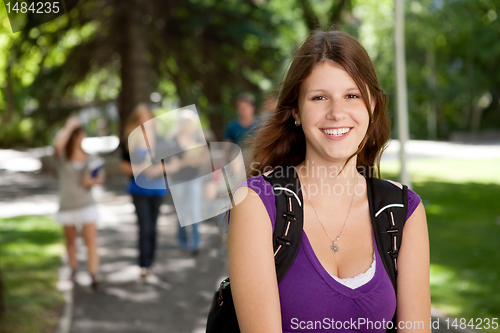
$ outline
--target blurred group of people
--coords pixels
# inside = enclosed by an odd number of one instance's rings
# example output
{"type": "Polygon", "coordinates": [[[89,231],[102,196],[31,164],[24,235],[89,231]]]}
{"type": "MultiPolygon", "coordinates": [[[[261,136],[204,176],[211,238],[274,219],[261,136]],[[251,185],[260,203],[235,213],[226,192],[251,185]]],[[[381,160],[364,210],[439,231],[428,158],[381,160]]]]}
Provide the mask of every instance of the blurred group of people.
{"type": "MultiPolygon", "coordinates": [[[[149,107],[145,104],[138,104],[130,115],[126,123],[120,147],[121,155],[120,170],[130,178],[125,191],[131,195],[137,217],[138,233],[138,264],[141,270],[140,276],[144,279],[152,273],[157,243],[157,222],[161,206],[164,202],[169,190],[167,180],[172,184],[183,184],[176,188],[177,203],[175,207],[178,215],[188,219],[189,223],[180,223],[177,235],[179,249],[184,254],[199,255],[201,238],[199,229],[200,215],[204,191],[202,178],[200,176],[200,166],[210,162],[207,150],[199,147],[205,144],[196,127],[199,120],[192,110],[182,110],[173,132],[169,137],[157,132],[156,127],[150,122],[154,117],[149,107]]],[[[80,228],[87,248],[87,267],[92,279],[91,286],[95,291],[98,287],[99,257],[97,251],[97,232],[96,223],[99,217],[95,202],[92,196],[91,187],[97,184],[103,184],[105,180],[104,164],[102,159],[88,154],[82,149],[82,141],[86,135],[84,128],[77,118],[71,117],[57,134],[54,141],[55,155],[58,161],[60,207],[55,216],[56,221],[63,225],[68,259],[71,270],[70,279],[74,281],[78,270],[78,262],[76,256],[76,239],[80,228]]],[[[246,136],[258,127],[259,121],[255,115],[255,97],[248,93],[243,93],[234,98],[238,119],[227,124],[224,133],[224,141],[239,145],[246,136]]],[[[274,99],[270,98],[265,101],[261,118],[265,118],[268,110],[274,108],[274,99]]]]}
{"type": "Polygon", "coordinates": [[[201,138],[194,136],[195,118],[187,112],[183,113],[177,124],[173,137],[168,140],[163,136],[156,132],[155,126],[148,126],[147,143],[142,134],[142,130],[138,132],[139,136],[131,135],[133,130],[143,127],[146,123],[153,119],[153,115],[148,107],[144,104],[139,104],[129,118],[121,147],[122,155],[121,169],[125,174],[130,176],[130,181],[127,187],[127,192],[132,196],[138,221],[139,231],[139,263],[142,278],[152,273],[152,267],[154,259],[156,246],[156,226],[160,207],[169,190],[165,175],[169,175],[176,183],[186,179],[186,186],[178,187],[185,190],[183,205],[176,205],[177,213],[191,216],[191,233],[189,237],[186,226],[180,226],[178,232],[179,246],[182,252],[198,255],[200,246],[200,234],[198,230],[199,214],[201,203],[202,183],[197,179],[199,165],[209,156],[200,156],[190,153],[191,149],[199,144],[201,138]],[[134,176],[134,164],[140,170],[144,168],[142,173],[134,176]],[[162,162],[151,163],[151,159],[159,156],[162,162]]]}

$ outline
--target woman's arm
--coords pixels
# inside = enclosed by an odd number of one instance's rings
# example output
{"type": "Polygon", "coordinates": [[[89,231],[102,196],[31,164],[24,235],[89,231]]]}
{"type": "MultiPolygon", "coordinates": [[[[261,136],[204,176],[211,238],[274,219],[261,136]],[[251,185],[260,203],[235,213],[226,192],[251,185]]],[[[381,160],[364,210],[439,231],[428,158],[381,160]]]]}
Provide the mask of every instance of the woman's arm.
{"type": "MultiPolygon", "coordinates": [[[[165,173],[170,174],[171,174],[175,173],[179,171],[182,165],[181,162],[177,156],[174,156],[170,158],[168,163],[164,163],[164,165],[165,173]]],[[[161,173],[163,173],[163,168],[162,166],[161,173]]]]}
{"type": "Polygon", "coordinates": [[[264,204],[255,191],[248,189],[248,195],[241,201],[246,192],[240,189],[235,192],[234,201],[240,203],[231,210],[228,234],[228,260],[232,294],[241,333],[282,333],[279,297],[273,252],[272,233],[272,227],[270,219],[264,204]]]}
{"type": "MultiPolygon", "coordinates": [[[[150,167],[146,169],[145,173],[148,177],[153,178],[157,177],[163,174],[164,172],[168,174],[175,173],[179,170],[181,165],[179,159],[175,156],[169,160],[169,163],[164,163],[165,169],[162,163],[157,163],[152,166],[145,164],[150,167]]],[[[131,163],[128,161],[122,160],[120,163],[120,168],[123,173],[130,176],[133,176],[133,169],[131,163]]]]}
{"type": "Polygon", "coordinates": [[[103,184],[104,182],[104,178],[105,177],[101,176],[95,178],[87,176],[86,176],[82,178],[82,185],[85,187],[89,188],[97,184],[103,184]]]}
{"type": "Polygon", "coordinates": [[[403,236],[400,250],[398,256],[397,299],[397,316],[398,328],[398,333],[414,331],[423,332],[431,332],[430,322],[431,314],[431,300],[430,296],[429,267],[430,263],[429,254],[429,242],[426,217],[424,208],[421,202],[417,208],[408,220],[407,220],[403,230],[403,236]],[[412,322],[412,328],[410,328],[407,322],[412,322]]]}
{"type": "Polygon", "coordinates": [[[133,172],[131,164],[129,161],[122,160],[120,163],[120,168],[123,174],[131,176],[133,175],[133,172]]]}

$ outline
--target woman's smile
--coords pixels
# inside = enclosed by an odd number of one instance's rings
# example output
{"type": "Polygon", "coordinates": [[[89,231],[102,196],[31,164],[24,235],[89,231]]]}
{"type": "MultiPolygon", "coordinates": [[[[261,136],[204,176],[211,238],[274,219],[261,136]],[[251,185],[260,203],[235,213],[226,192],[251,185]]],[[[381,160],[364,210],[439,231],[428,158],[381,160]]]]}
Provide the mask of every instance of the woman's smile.
{"type": "Polygon", "coordinates": [[[324,133],[330,140],[342,140],[348,136],[352,128],[353,127],[343,127],[339,128],[330,128],[320,129],[320,131],[324,133]]]}

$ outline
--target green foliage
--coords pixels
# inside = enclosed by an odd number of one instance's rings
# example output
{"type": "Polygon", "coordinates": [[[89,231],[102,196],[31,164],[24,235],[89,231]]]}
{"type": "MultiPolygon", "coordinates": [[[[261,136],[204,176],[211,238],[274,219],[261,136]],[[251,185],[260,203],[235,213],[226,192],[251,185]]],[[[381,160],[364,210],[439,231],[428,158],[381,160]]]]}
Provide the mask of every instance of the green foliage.
{"type": "Polygon", "coordinates": [[[407,22],[406,26],[408,75],[410,95],[409,102],[411,113],[411,121],[422,125],[413,127],[414,136],[422,138],[426,136],[425,124],[429,104],[433,103],[437,106],[440,137],[446,137],[451,131],[464,130],[477,130],[481,128],[500,128],[500,107],[499,103],[500,89],[500,46],[498,42],[500,31],[499,7],[497,1],[454,1],[446,3],[428,0],[426,1],[411,1],[407,7],[407,22]]]}
{"type": "Polygon", "coordinates": [[[58,271],[61,261],[61,254],[63,250],[61,227],[48,218],[39,216],[23,216],[12,218],[0,219],[0,261],[4,289],[5,303],[7,310],[0,326],[0,333],[15,333],[53,332],[58,320],[58,311],[63,302],[62,294],[55,287],[58,277],[58,271]]]}
{"type": "Polygon", "coordinates": [[[34,141],[32,134],[32,132],[34,125],[33,119],[27,118],[18,121],[19,115],[15,114],[12,121],[6,124],[4,124],[3,129],[0,133],[0,141],[7,147],[17,146],[21,146],[27,143],[32,145],[34,141]]]}
{"type": "MultiPolygon", "coordinates": [[[[408,97],[411,138],[422,139],[433,137],[428,128],[430,109],[435,106],[438,138],[445,139],[453,132],[458,130],[467,131],[491,128],[500,129],[500,61],[500,45],[497,41],[500,31],[499,8],[497,2],[491,0],[477,1],[452,1],[448,2],[426,0],[422,1],[405,1],[405,27],[408,97]]],[[[367,49],[374,62],[383,89],[388,93],[390,103],[389,108],[392,113],[396,113],[395,101],[394,31],[394,1],[354,0],[353,15],[361,21],[359,32],[360,41],[367,49]]]]}
{"type": "MultiPolygon", "coordinates": [[[[383,88],[390,96],[390,110],[395,114],[394,45],[393,40],[394,18],[393,0],[341,0],[331,1],[317,0],[217,1],[201,0],[179,1],[147,0],[134,7],[135,2],[114,0],[89,0],[78,4],[70,13],[40,26],[14,34],[10,33],[9,22],[5,18],[0,25],[0,104],[2,132],[10,131],[24,118],[31,117],[36,125],[24,142],[29,145],[48,144],[51,133],[70,114],[88,106],[102,109],[109,100],[118,106],[123,122],[137,100],[146,101],[153,91],[162,94],[161,106],[170,108],[195,103],[215,132],[220,132],[225,122],[236,117],[232,99],[240,92],[247,91],[255,94],[259,103],[265,94],[274,94],[293,53],[313,27],[327,29],[333,24],[358,37],[373,59],[383,88]],[[133,62],[143,56],[146,62],[133,62]]],[[[430,0],[406,2],[406,50],[411,136],[418,139],[431,137],[429,124],[437,123],[438,138],[446,138],[455,130],[475,130],[500,127],[500,45],[497,41],[500,30],[499,6],[494,0],[437,2],[430,0]],[[429,117],[432,108],[436,109],[436,121],[429,117]]],[[[6,146],[18,141],[16,134],[15,139],[7,140],[0,138],[0,145],[6,146]]],[[[0,12],[6,13],[1,5],[0,12]]],[[[15,129],[22,136],[23,131],[15,129]]]]}

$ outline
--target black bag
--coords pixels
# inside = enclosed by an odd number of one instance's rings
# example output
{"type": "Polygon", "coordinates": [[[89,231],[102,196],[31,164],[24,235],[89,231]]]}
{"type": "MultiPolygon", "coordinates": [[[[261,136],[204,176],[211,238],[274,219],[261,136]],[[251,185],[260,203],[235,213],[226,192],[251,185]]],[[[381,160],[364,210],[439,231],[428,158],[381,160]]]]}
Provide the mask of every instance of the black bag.
{"type": "MultiPolygon", "coordinates": [[[[370,213],[377,246],[386,270],[396,291],[397,263],[397,257],[407,213],[407,186],[401,188],[389,182],[375,178],[367,177],[366,179],[370,213]]],[[[303,223],[302,192],[300,188],[300,182],[294,168],[286,168],[291,175],[280,172],[273,172],[263,178],[273,186],[275,192],[276,214],[275,228],[273,235],[274,242],[273,247],[277,278],[278,282],[282,279],[294,261],[299,249],[303,232],[303,223]]],[[[240,333],[232,298],[229,277],[222,281],[219,288],[214,294],[208,316],[206,333],[240,333]]],[[[393,321],[393,328],[387,332],[396,332],[395,314],[393,321]]]]}

